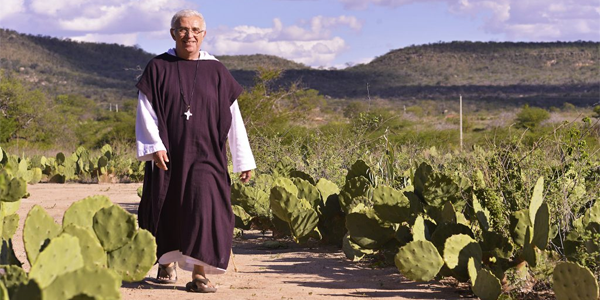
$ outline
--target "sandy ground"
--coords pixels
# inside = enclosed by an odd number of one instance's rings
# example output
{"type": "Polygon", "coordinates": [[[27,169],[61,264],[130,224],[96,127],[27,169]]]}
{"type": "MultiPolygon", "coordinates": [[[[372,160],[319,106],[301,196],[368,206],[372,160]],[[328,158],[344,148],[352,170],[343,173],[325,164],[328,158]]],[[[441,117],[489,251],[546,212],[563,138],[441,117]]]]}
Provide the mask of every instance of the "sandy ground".
{"type": "MultiPolygon", "coordinates": [[[[157,270],[156,264],[143,282],[124,283],[121,289],[123,299],[211,299],[362,299],[455,299],[464,298],[453,288],[436,282],[424,283],[411,282],[402,277],[394,267],[372,268],[347,260],[341,250],[326,247],[310,248],[283,241],[284,249],[269,249],[263,246],[264,242],[273,239],[258,232],[248,232],[241,238],[234,241],[233,252],[237,272],[234,271],[234,265],[230,262],[227,274],[208,276],[220,288],[216,294],[192,294],[185,291],[184,286],[190,279],[192,273],[179,270],[178,275],[179,279],[176,285],[162,285],[152,282],[157,270]]],[[[133,213],[137,213],[138,198],[136,190],[141,184],[38,184],[28,186],[29,198],[23,199],[19,210],[20,226],[13,240],[15,251],[21,262],[27,262],[22,241],[22,227],[26,215],[33,205],[40,205],[60,223],[63,213],[73,202],[91,195],[106,195],[115,203],[133,213]]]]}

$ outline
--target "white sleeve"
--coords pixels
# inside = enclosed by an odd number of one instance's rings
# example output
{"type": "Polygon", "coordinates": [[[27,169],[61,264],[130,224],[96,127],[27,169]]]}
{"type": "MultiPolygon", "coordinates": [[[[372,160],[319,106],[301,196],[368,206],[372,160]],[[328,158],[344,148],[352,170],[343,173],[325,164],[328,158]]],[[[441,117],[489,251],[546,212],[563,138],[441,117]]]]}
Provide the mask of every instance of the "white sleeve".
{"type": "Polygon", "coordinates": [[[229,146],[232,155],[233,169],[234,173],[251,170],[256,168],[255,161],[250,146],[246,130],[243,121],[237,100],[236,99],[230,107],[232,118],[232,123],[228,135],[229,146]]]}
{"type": "Polygon", "coordinates": [[[146,95],[139,90],[138,97],[138,103],[135,128],[136,134],[137,158],[141,161],[149,161],[153,159],[152,154],[155,152],[166,149],[159,135],[158,122],[156,114],[146,95]]]}

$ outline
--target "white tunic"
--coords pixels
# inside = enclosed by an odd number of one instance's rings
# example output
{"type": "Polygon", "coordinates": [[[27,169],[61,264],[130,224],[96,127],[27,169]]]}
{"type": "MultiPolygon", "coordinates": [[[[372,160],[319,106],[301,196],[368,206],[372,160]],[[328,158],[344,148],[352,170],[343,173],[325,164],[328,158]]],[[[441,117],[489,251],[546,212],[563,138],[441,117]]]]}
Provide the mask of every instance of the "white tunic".
{"type": "MultiPolygon", "coordinates": [[[[139,161],[150,161],[154,152],[161,151],[166,149],[159,135],[158,122],[156,114],[146,95],[139,90],[138,97],[138,103],[136,123],[137,157],[139,161]]],[[[228,139],[230,150],[232,156],[233,170],[234,173],[256,169],[256,164],[250,146],[246,130],[243,121],[237,100],[236,99],[230,107],[232,118],[231,127],[228,133],[228,139]]],[[[180,268],[191,271],[194,265],[199,265],[204,266],[206,274],[223,274],[226,270],[214,267],[194,258],[184,255],[179,251],[172,251],[162,255],[158,260],[160,264],[167,264],[173,262],[178,262],[180,268]]],[[[200,51],[199,60],[217,60],[216,58],[205,51],[200,51]]],[[[171,55],[176,56],[174,49],[170,49],[166,52],[171,55]]]]}

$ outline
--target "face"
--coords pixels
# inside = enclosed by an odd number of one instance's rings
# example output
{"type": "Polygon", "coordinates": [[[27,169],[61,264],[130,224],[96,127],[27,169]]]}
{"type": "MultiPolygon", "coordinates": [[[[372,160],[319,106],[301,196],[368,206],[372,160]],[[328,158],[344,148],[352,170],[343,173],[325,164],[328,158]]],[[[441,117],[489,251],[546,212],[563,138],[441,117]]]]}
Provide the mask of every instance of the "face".
{"type": "Polygon", "coordinates": [[[203,40],[206,32],[202,26],[202,19],[193,15],[192,17],[183,17],[178,20],[174,29],[171,29],[171,34],[176,43],[176,50],[179,57],[187,59],[193,59],[197,58],[203,40]],[[199,34],[195,34],[194,31],[198,31],[202,31],[199,34]]]}

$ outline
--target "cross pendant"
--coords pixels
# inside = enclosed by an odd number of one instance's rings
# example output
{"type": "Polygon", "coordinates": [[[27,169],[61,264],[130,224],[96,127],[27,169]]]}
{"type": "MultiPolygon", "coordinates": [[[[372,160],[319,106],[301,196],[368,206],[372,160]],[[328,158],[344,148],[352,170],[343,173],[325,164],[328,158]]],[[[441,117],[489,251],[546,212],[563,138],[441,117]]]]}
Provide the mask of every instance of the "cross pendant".
{"type": "Polygon", "coordinates": [[[186,120],[189,120],[190,116],[192,116],[192,112],[191,114],[189,107],[188,110],[183,114],[186,115],[186,120]]]}

